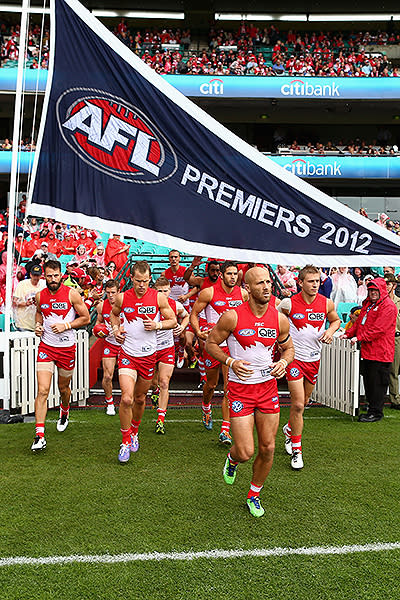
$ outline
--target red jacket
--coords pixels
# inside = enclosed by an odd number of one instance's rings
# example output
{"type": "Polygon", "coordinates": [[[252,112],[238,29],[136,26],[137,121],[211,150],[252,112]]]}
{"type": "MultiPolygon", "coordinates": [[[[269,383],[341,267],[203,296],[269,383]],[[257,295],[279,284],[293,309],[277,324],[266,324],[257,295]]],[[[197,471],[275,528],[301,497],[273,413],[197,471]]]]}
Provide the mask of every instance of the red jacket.
{"type": "Polygon", "coordinates": [[[396,322],[397,316],[397,307],[389,297],[384,279],[380,277],[370,281],[368,285],[373,284],[380,290],[380,298],[375,305],[371,303],[368,297],[364,300],[360,314],[352,327],[348,329],[345,335],[348,338],[356,337],[361,343],[361,357],[367,360],[377,361],[391,363],[394,358],[396,322]]]}

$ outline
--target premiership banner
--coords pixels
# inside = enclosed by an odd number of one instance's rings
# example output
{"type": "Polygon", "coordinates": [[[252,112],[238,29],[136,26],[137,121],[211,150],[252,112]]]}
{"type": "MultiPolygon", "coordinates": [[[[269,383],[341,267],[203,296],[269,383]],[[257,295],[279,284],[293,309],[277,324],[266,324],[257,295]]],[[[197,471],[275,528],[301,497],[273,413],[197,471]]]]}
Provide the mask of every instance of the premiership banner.
{"type": "Polygon", "coordinates": [[[311,262],[326,265],[400,265],[400,238],[385,230],[332,199],[273,162],[236,136],[204,112],[159,76],[125,46],[76,0],[57,0],[52,4],[51,67],[49,73],[41,127],[32,178],[29,213],[133,237],[196,254],[238,260],[302,265],[311,262]]]}

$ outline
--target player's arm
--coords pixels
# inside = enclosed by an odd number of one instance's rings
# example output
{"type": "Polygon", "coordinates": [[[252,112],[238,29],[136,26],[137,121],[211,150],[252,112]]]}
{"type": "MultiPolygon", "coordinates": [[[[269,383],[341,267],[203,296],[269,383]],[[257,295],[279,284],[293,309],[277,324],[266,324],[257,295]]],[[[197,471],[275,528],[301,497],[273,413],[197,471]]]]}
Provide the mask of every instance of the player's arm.
{"type": "Polygon", "coordinates": [[[240,379],[245,380],[254,372],[252,370],[247,368],[246,365],[251,364],[247,361],[234,359],[231,357],[226,355],[224,351],[220,348],[220,344],[224,342],[234,330],[237,324],[237,314],[235,310],[229,310],[221,315],[217,323],[211,331],[208,336],[205,347],[206,351],[218,361],[230,367],[240,379]]]}
{"type": "Polygon", "coordinates": [[[99,302],[101,303],[97,304],[96,309],[97,315],[96,324],[100,324],[104,323],[104,319],[102,314],[103,302],[99,302]]]}
{"type": "Polygon", "coordinates": [[[196,286],[200,287],[203,282],[203,277],[198,276],[194,276],[193,273],[194,268],[200,265],[203,257],[199,256],[195,256],[191,264],[185,271],[183,275],[184,280],[189,283],[190,286],[196,286]]]}
{"type": "Polygon", "coordinates": [[[38,337],[42,336],[44,331],[43,322],[43,317],[40,306],[40,292],[37,292],[35,296],[36,309],[35,320],[35,333],[38,337]]]}
{"type": "Polygon", "coordinates": [[[249,300],[249,295],[247,291],[243,288],[241,288],[241,293],[243,302],[245,302],[249,300]]]}
{"type": "Polygon", "coordinates": [[[288,318],[284,314],[280,313],[279,316],[279,336],[277,341],[281,355],[280,359],[275,363],[272,364],[271,376],[272,375],[278,379],[284,376],[286,368],[294,359],[295,352],[292,339],[291,338],[289,332],[290,327],[288,318]]]}
{"type": "Polygon", "coordinates": [[[207,332],[202,332],[200,329],[198,316],[202,310],[204,310],[209,303],[212,299],[213,295],[213,289],[214,288],[210,287],[200,291],[199,295],[192,309],[190,316],[190,323],[196,336],[200,339],[205,340],[207,339],[207,332]]]}
{"type": "Polygon", "coordinates": [[[199,287],[197,286],[195,286],[191,288],[190,289],[186,294],[182,294],[178,299],[179,302],[183,303],[193,296],[198,293],[199,289],[199,287]]]}
{"type": "Polygon", "coordinates": [[[189,323],[189,314],[182,304],[178,303],[177,304],[177,311],[178,323],[177,325],[174,329],[174,335],[180,335],[187,327],[189,323]]]}
{"type": "Polygon", "coordinates": [[[144,327],[146,331],[159,330],[164,330],[172,329],[177,326],[177,321],[174,312],[170,306],[167,299],[163,294],[159,293],[157,296],[157,301],[160,312],[164,319],[163,321],[156,321],[152,319],[146,315],[144,322],[144,327]]]}
{"type": "Polygon", "coordinates": [[[289,298],[285,298],[277,305],[277,310],[281,313],[287,316],[290,314],[291,308],[291,299],[289,298]]]}
{"type": "Polygon", "coordinates": [[[333,301],[327,298],[327,319],[330,324],[329,326],[319,339],[324,343],[330,344],[333,338],[333,334],[340,328],[341,321],[335,309],[333,301]]]}
{"type": "Polygon", "coordinates": [[[121,324],[120,318],[120,314],[122,309],[123,297],[123,293],[118,293],[110,313],[110,322],[112,330],[114,337],[118,343],[122,344],[125,339],[125,332],[121,324]]]}
{"type": "Polygon", "coordinates": [[[70,329],[78,329],[87,325],[90,323],[90,317],[88,309],[79,293],[74,289],[71,288],[69,292],[69,300],[78,316],[71,321],[62,321],[58,323],[54,323],[51,327],[53,333],[59,334],[70,329]]]}

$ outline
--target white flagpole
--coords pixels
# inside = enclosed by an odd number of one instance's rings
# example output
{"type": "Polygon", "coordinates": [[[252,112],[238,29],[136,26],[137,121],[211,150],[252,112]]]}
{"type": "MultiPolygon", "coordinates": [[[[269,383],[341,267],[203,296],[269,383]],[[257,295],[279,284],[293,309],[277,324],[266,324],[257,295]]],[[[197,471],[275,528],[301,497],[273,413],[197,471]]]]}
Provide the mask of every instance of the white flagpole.
{"type": "Polygon", "coordinates": [[[4,385],[3,409],[9,410],[10,406],[10,354],[9,349],[10,329],[10,325],[12,310],[12,284],[14,241],[14,225],[17,194],[18,190],[16,189],[17,179],[18,160],[21,114],[23,77],[27,31],[29,0],[23,0],[21,14],[21,21],[19,47],[18,66],[14,116],[12,156],[10,186],[7,254],[6,277],[5,320],[5,337],[6,343],[4,351],[4,385]]]}

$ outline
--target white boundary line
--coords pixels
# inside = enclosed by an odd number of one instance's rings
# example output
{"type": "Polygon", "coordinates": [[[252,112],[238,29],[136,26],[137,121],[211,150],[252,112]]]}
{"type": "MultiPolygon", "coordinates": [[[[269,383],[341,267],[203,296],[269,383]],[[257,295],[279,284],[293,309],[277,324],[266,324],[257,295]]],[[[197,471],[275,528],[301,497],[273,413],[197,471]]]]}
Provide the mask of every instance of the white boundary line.
{"type": "Polygon", "coordinates": [[[80,555],[37,557],[14,557],[0,558],[0,567],[12,566],[70,564],[79,563],[87,563],[91,564],[104,563],[112,564],[119,563],[154,561],[160,562],[168,560],[179,561],[188,561],[202,559],[230,559],[247,557],[262,558],[296,555],[310,556],[323,555],[343,555],[356,553],[400,550],[400,541],[391,543],[374,543],[362,545],[323,546],[292,548],[251,549],[223,550],[219,549],[195,552],[162,552],[140,553],[128,553],[116,555],[105,554],[101,555],[80,555]]]}

